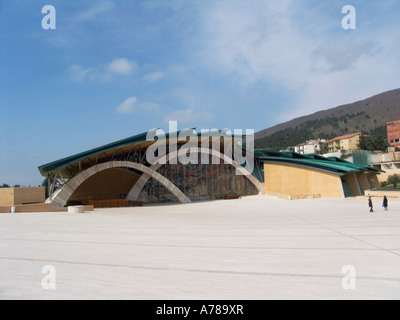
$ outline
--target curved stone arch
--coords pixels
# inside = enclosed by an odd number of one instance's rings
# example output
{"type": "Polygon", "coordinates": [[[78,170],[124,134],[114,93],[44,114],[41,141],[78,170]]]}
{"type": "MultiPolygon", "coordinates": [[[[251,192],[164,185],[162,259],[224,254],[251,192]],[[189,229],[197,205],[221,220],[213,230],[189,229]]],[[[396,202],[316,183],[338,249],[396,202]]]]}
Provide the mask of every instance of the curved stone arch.
{"type": "Polygon", "coordinates": [[[104,170],[115,168],[130,168],[142,172],[143,174],[153,178],[163,185],[168,190],[182,203],[188,203],[192,201],[178,188],[173,183],[151,168],[138,163],[126,161],[110,161],[102,164],[95,165],[80,173],[65,184],[51,197],[50,202],[54,208],[60,208],[65,206],[72,195],[81,184],[94,175],[104,170]]]}
{"type": "MultiPolygon", "coordinates": [[[[231,158],[215,150],[203,148],[184,148],[186,149],[181,149],[177,152],[175,152],[166,155],[159,159],[158,162],[150,167],[152,170],[156,171],[162,166],[166,164],[170,161],[178,157],[179,152],[195,152],[199,154],[208,154],[216,157],[224,161],[224,163],[231,165],[251,182],[256,188],[260,195],[265,193],[265,188],[263,184],[245,168],[231,158]]],[[[127,200],[132,201],[136,201],[140,193],[148,181],[152,177],[144,173],[139,179],[131,190],[127,196],[127,200]]]]}

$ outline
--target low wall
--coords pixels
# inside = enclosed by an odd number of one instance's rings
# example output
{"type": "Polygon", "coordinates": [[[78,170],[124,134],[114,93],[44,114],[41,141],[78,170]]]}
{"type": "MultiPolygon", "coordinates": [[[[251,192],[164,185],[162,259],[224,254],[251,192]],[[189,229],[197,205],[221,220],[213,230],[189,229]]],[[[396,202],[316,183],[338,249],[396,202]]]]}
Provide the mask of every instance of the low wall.
{"type": "Polygon", "coordinates": [[[41,203],[45,202],[45,188],[43,187],[31,187],[29,188],[15,188],[14,191],[14,205],[35,204],[41,203]]]}
{"type": "Polygon", "coordinates": [[[366,195],[370,195],[376,197],[381,197],[383,198],[384,196],[391,197],[396,197],[400,198],[400,187],[398,192],[394,191],[385,191],[369,190],[365,192],[366,195]]]}
{"type": "Polygon", "coordinates": [[[371,196],[373,199],[373,201],[379,201],[382,203],[384,195],[385,196],[388,198],[389,202],[392,201],[400,201],[400,190],[399,192],[393,191],[380,191],[372,190],[368,190],[365,192],[365,196],[361,197],[357,197],[357,200],[362,200],[366,201],[368,198],[368,196],[371,196]]]}
{"type": "MultiPolygon", "coordinates": [[[[381,205],[383,201],[383,196],[381,197],[376,196],[372,196],[372,199],[376,206],[377,204],[380,205],[381,205]]],[[[400,198],[398,197],[387,197],[390,205],[390,202],[399,202],[400,200],[400,198]]],[[[368,200],[368,196],[361,196],[356,198],[358,200],[367,202],[368,200]]]]}
{"type": "Polygon", "coordinates": [[[0,206],[9,206],[14,205],[14,189],[12,188],[0,188],[0,206]]]}
{"type": "Polygon", "coordinates": [[[314,199],[318,199],[322,198],[321,194],[311,194],[293,195],[288,195],[272,192],[268,192],[265,194],[276,197],[280,199],[287,200],[297,200],[314,199]]]}
{"type": "MultiPolygon", "coordinates": [[[[54,209],[53,209],[51,204],[40,203],[42,204],[25,205],[21,205],[15,206],[16,210],[14,211],[17,213],[33,213],[52,212],[68,212],[68,208],[54,209]]],[[[11,213],[11,206],[2,206],[4,207],[0,207],[0,213],[11,213]]],[[[94,211],[94,209],[93,205],[87,205],[89,206],[85,206],[85,212],[89,211],[87,212],[94,211]]]]}
{"type": "Polygon", "coordinates": [[[10,206],[28,204],[34,204],[41,203],[45,202],[45,187],[31,187],[29,188],[0,188],[0,206],[10,206]]]}

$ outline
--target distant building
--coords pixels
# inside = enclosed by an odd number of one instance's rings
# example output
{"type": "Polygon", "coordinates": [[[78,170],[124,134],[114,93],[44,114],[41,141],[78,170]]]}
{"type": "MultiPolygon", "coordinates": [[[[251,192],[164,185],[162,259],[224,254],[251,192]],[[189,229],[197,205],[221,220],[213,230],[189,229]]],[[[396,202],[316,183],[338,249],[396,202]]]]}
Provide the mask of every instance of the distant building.
{"type": "Polygon", "coordinates": [[[359,132],[355,133],[338,137],[335,138],[331,140],[327,141],[328,147],[330,152],[345,151],[349,151],[358,150],[359,148],[360,139],[363,133],[359,132]]]}
{"type": "Polygon", "coordinates": [[[308,141],[305,143],[300,144],[294,147],[294,151],[297,153],[304,154],[311,154],[318,153],[321,149],[321,144],[326,142],[326,140],[323,140],[320,139],[316,140],[312,140],[308,141]]]}
{"type": "Polygon", "coordinates": [[[398,120],[396,121],[388,122],[387,124],[387,128],[388,138],[390,145],[397,148],[400,148],[400,120],[398,120]]]}

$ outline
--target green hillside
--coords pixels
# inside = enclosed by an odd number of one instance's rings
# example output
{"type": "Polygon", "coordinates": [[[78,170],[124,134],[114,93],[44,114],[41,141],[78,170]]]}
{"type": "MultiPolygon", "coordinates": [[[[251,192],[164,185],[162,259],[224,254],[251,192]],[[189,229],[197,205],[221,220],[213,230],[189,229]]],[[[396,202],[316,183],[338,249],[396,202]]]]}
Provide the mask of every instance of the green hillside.
{"type": "Polygon", "coordinates": [[[400,88],[354,103],[323,111],[307,116],[296,119],[256,133],[256,139],[255,144],[256,148],[265,148],[284,149],[288,147],[297,145],[311,139],[331,139],[338,136],[357,132],[361,132],[375,136],[380,135],[386,136],[386,122],[400,119],[400,88]]]}

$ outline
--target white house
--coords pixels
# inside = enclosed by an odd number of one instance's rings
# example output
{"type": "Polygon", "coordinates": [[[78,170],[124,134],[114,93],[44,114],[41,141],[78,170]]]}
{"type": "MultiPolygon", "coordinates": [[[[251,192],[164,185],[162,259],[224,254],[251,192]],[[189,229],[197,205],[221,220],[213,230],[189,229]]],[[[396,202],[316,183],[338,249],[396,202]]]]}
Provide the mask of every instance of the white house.
{"type": "Polygon", "coordinates": [[[297,153],[303,154],[307,154],[318,153],[321,149],[321,144],[326,142],[326,140],[324,139],[319,139],[317,140],[310,140],[304,143],[298,145],[294,147],[294,151],[297,153]]]}

